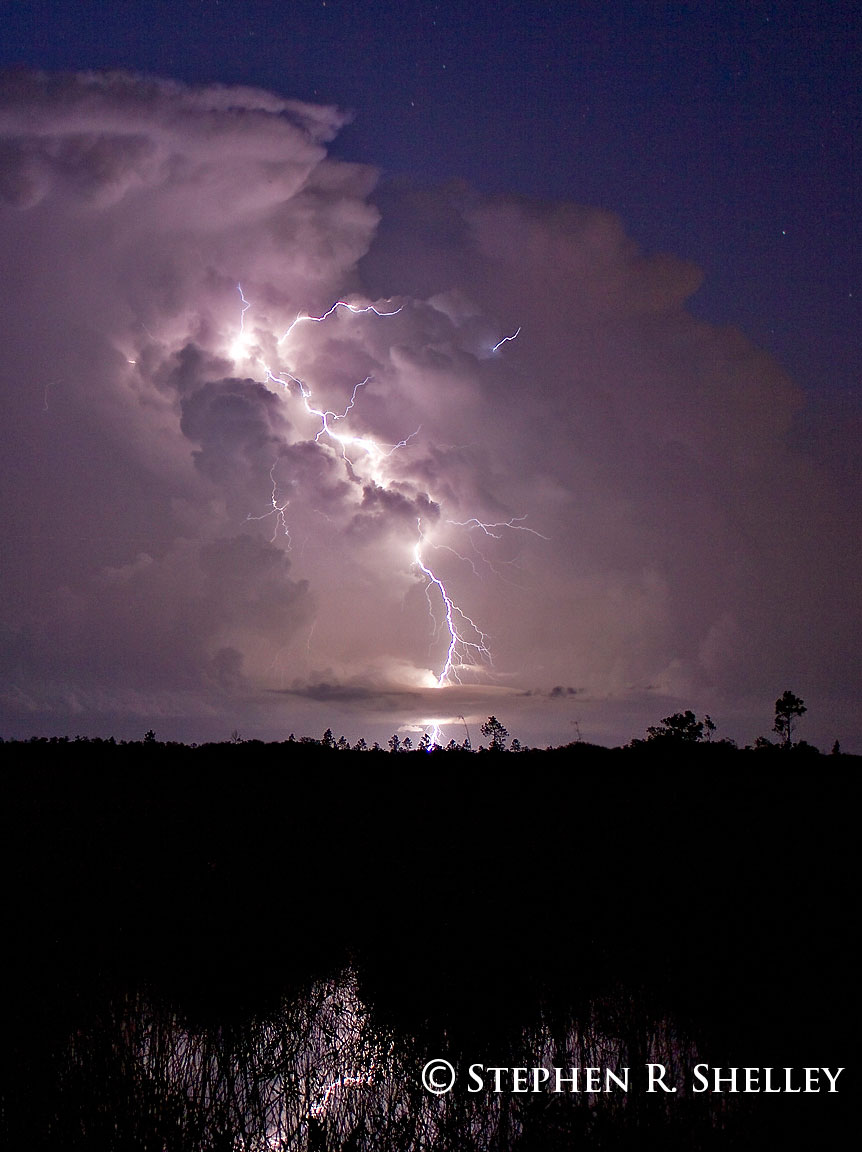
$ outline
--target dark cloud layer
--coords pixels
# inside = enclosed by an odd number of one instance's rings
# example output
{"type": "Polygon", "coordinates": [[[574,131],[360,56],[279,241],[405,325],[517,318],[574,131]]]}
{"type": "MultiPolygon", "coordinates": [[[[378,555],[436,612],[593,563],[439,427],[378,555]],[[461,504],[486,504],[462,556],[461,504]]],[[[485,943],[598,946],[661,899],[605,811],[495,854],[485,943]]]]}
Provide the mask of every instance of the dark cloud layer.
{"type": "MultiPolygon", "coordinates": [[[[328,159],[324,146],[344,123],[341,114],[248,89],[187,87],[122,75],[42,76],[16,73],[0,85],[0,248],[6,292],[2,350],[3,519],[2,626],[4,732],[147,726],[158,716],[189,740],[237,726],[267,736],[339,725],[375,739],[399,727],[507,711],[507,725],[529,741],[566,741],[575,717],[585,738],[618,742],[677,706],[708,710],[744,741],[769,728],[773,699],[788,686],[808,700],[811,738],[862,743],[858,717],[858,492],[847,460],[822,461],[829,428],[820,416],[816,444],[804,437],[805,397],[775,362],[737,331],[710,326],[685,310],[701,274],[683,260],[643,252],[613,215],[588,207],[475,196],[468,188],[387,190],[374,205],[374,171],[328,159]],[[437,686],[450,647],[444,596],[463,639],[448,686],[437,686]]],[[[833,457],[853,444],[836,436],[833,457]]]]}

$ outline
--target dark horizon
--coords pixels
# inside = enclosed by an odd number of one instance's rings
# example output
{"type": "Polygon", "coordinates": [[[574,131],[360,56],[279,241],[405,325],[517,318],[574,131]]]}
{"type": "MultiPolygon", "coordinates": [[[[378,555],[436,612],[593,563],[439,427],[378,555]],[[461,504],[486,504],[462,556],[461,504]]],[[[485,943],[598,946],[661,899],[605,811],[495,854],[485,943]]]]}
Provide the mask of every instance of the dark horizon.
{"type": "Polygon", "coordinates": [[[842,1147],[855,1102],[852,916],[855,759],[773,755],[697,745],[678,757],[658,749],[608,751],[585,746],[535,754],[345,755],[312,745],[184,749],[141,745],[98,752],[72,744],[21,748],[4,757],[0,847],[4,870],[3,917],[13,928],[3,1018],[0,1135],[12,1146],[118,1151],[141,1147],[206,1152],[243,1134],[247,1142],[280,1132],[298,1152],[417,1152],[432,1143],[444,1152],[533,1147],[562,1152],[577,1144],[605,1152],[639,1148],[701,1152],[842,1147]],[[476,1061],[490,1065],[632,1066],[632,1091],[625,1096],[466,1094],[466,1068],[476,1061]],[[690,1094],[684,1088],[700,1065],[783,1069],[842,1068],[837,1092],[787,1096],[690,1094]],[[439,1101],[422,1087],[420,1071],[431,1058],[448,1058],[461,1074],[458,1091],[439,1101]],[[651,1098],[637,1073],[653,1059],[662,1062],[680,1093],[651,1098]],[[327,1110],[325,1087],[346,1077],[355,1092],[336,1093],[327,1110]]]}

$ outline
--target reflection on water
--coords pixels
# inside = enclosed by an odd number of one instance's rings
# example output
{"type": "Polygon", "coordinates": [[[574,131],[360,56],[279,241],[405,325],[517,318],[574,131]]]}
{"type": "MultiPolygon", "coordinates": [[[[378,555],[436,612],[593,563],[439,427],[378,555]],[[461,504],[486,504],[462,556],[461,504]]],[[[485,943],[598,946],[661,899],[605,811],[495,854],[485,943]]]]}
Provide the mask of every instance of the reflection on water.
{"type": "Polygon", "coordinates": [[[380,1110],[382,1093],[398,1075],[393,1043],[376,1033],[371,1016],[359,999],[353,977],[314,983],[302,1000],[289,1004],[277,1018],[245,1024],[238,1028],[189,1032],[176,1021],[151,1012],[141,1035],[137,1056],[142,1072],[170,1098],[179,1098],[205,1144],[233,1132],[237,1147],[275,1149],[314,1147],[314,1130],[325,1127],[343,1142],[369,1114],[369,1104],[380,1110]]]}
{"type": "Polygon", "coordinates": [[[269,1018],[193,1030],[174,1013],[137,996],[117,1002],[72,1039],[65,1056],[62,1079],[83,1134],[113,1127],[118,1147],[287,1151],[390,1149],[396,1152],[425,1149],[564,1148],[575,1138],[590,1137],[593,1147],[614,1147],[621,1134],[645,1124],[686,1128],[698,1117],[698,1127],[714,1128],[722,1122],[714,1098],[688,1096],[683,1086],[698,1056],[694,1044],[668,1020],[649,1020],[622,994],[594,1003],[581,1021],[541,1019],[511,1042],[487,1050],[479,1036],[467,1051],[446,1051],[446,1036],[429,1043],[382,1028],[361,998],[353,971],[318,983],[269,1018]],[[628,1093],[614,1085],[599,1094],[580,1091],[525,1093],[494,1092],[493,1074],[486,1074],[484,1090],[467,1093],[469,1065],[554,1068],[609,1069],[630,1082],[628,1093]],[[421,1087],[420,1072],[429,1057],[449,1058],[459,1074],[454,1092],[436,1097],[421,1087]],[[645,1094],[645,1063],[663,1063],[668,1082],[681,1085],[677,1095],[645,1094]]]}
{"type": "Polygon", "coordinates": [[[854,1094],[737,1096],[685,1093],[693,1065],[850,1065],[856,1048],[850,1003],[852,942],[846,909],[856,841],[849,773],[825,772],[814,793],[808,775],[712,757],[662,766],[602,750],[559,750],[561,755],[352,759],[296,743],[239,757],[237,772],[223,774],[224,749],[161,757],[144,746],[90,771],[63,759],[41,774],[24,760],[5,778],[0,817],[0,856],[5,880],[2,923],[9,928],[0,1016],[0,1146],[54,1152],[320,1152],[560,1152],[589,1147],[590,1152],[756,1152],[827,1146],[853,1106],[854,1094]],[[468,1090],[469,1066],[630,1070],[629,1091],[503,1093],[468,1090]],[[458,1076],[453,1092],[435,1097],[420,1084],[427,1060],[450,1060],[458,1076]],[[360,864],[368,880],[338,902],[305,898],[309,875],[315,892],[338,892],[360,864]],[[677,1094],[646,1093],[645,1064],[661,1063],[677,1094]]]}

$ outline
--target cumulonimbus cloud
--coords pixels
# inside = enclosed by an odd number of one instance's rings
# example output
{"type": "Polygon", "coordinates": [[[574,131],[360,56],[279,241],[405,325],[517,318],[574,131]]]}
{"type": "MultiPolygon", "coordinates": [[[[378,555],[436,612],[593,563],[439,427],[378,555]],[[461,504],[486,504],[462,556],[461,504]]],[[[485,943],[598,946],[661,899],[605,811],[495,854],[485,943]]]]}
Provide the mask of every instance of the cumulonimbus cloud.
{"type": "Polygon", "coordinates": [[[302,726],[299,701],[369,711],[389,726],[460,714],[505,697],[540,740],[555,708],[591,707],[597,735],[620,739],[601,702],[675,700],[743,716],[790,684],[836,722],[857,690],[856,509],[792,435],[804,397],[773,361],[736,331],[707,325],[685,310],[700,273],[685,261],[643,253],[612,214],[592,208],[478,196],[464,189],[375,191],[374,170],[329,159],[324,146],[343,124],[342,114],[243,88],[197,88],[125,75],[50,76],[15,73],[0,84],[0,249],[8,300],[3,319],[4,714],[9,727],[173,713],[192,738],[200,718],[230,716],[269,733],[302,726]]]}

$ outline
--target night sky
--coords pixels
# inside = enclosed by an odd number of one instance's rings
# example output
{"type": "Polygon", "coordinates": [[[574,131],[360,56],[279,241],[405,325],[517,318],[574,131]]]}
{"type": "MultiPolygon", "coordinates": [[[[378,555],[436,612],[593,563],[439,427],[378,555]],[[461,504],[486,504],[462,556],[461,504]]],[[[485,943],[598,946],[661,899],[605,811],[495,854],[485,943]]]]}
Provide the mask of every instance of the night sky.
{"type": "Polygon", "coordinates": [[[860,752],[859,238],[859,14],[856,4],[497,4],[25,3],[0,4],[0,176],[2,517],[0,734],[157,735],[185,739],[340,733],[372,740],[442,724],[445,741],[494,712],[526,743],[624,742],[671,711],[692,707],[744,744],[770,731],[774,699],[789,687],[809,705],[799,735],[860,752]]]}

